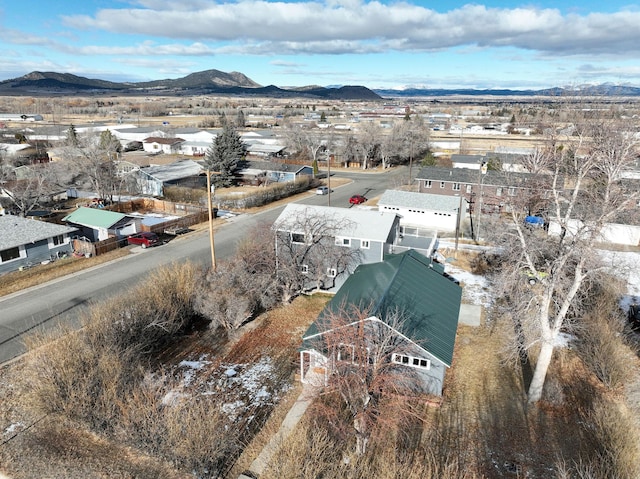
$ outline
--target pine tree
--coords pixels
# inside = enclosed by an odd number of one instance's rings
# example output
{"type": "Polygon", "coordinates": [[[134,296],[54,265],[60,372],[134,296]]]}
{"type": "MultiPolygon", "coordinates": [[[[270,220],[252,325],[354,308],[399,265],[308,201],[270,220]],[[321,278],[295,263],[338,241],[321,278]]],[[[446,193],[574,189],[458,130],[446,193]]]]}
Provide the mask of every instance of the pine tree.
{"type": "Polygon", "coordinates": [[[69,146],[71,146],[75,147],[79,146],[79,139],[75,127],[72,123],[67,131],[67,136],[66,141],[69,146]]]}
{"type": "Polygon", "coordinates": [[[240,136],[230,122],[226,122],[222,131],[214,140],[212,145],[207,151],[205,161],[208,169],[215,173],[212,178],[213,183],[217,186],[228,186],[232,184],[236,171],[245,155],[246,150],[240,136]]]}

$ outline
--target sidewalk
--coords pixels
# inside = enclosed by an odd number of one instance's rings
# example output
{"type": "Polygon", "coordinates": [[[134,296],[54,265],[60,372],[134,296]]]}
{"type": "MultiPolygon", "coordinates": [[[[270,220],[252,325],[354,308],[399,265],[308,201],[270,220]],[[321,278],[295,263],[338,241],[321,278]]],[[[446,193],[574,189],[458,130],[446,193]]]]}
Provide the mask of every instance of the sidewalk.
{"type": "Polygon", "coordinates": [[[285,417],[278,431],[270,440],[258,456],[252,463],[248,472],[251,475],[241,474],[238,479],[250,479],[261,475],[282,443],[286,440],[300,420],[320,389],[312,384],[304,384],[302,391],[293,405],[285,417]]]}

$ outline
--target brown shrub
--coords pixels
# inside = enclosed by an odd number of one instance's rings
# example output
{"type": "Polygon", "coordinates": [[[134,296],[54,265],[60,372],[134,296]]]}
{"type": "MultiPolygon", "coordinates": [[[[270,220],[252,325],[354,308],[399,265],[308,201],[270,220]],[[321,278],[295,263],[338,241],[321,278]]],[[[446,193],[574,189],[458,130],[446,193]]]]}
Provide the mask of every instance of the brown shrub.
{"type": "Polygon", "coordinates": [[[93,307],[82,320],[82,328],[78,331],[60,330],[55,341],[49,336],[32,337],[28,343],[31,352],[28,358],[27,372],[32,379],[28,403],[37,411],[44,413],[60,413],[85,423],[94,430],[111,431],[121,413],[122,398],[127,397],[140,382],[144,375],[144,366],[153,353],[159,352],[194,320],[193,297],[197,276],[193,266],[188,264],[178,267],[163,268],[147,281],[128,293],[93,307]]]}
{"type": "Polygon", "coordinates": [[[583,465],[582,469],[588,471],[592,470],[599,475],[583,477],[607,477],[623,479],[634,479],[640,477],[640,434],[634,414],[621,402],[604,399],[601,399],[584,419],[600,447],[597,457],[583,465]]]}
{"type": "Polygon", "coordinates": [[[634,353],[625,341],[625,320],[618,305],[619,287],[614,281],[601,282],[595,286],[587,312],[583,317],[576,330],[579,340],[577,347],[579,354],[585,364],[607,388],[617,388],[624,384],[630,377],[633,370],[628,366],[634,362],[634,353]]]}

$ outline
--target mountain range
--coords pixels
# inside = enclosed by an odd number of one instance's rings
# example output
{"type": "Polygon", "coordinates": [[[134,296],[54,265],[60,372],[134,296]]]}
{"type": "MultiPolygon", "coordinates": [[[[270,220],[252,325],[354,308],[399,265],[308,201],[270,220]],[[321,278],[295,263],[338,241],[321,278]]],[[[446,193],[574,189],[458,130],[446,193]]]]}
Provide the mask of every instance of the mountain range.
{"type": "Polygon", "coordinates": [[[489,89],[441,89],[419,88],[391,89],[370,89],[363,86],[340,86],[324,87],[315,85],[301,87],[283,88],[272,85],[262,86],[238,71],[228,73],[212,69],[190,74],[182,78],[158,80],[145,82],[114,82],[97,79],[92,79],[67,73],[45,72],[35,71],[21,77],[0,82],[0,96],[87,94],[150,95],[178,95],[182,96],[203,95],[220,95],[265,97],[276,98],[299,98],[356,101],[375,101],[387,98],[466,96],[530,97],[534,96],[563,97],[572,95],[589,96],[640,96],[640,88],[631,86],[607,84],[565,88],[555,88],[535,90],[489,89]]]}
{"type": "Polygon", "coordinates": [[[309,86],[297,88],[281,88],[273,85],[261,86],[240,72],[228,73],[213,69],[194,73],[178,79],[168,79],[143,82],[114,82],[97,79],[91,79],[67,73],[45,72],[34,71],[21,77],[0,82],[0,95],[39,95],[92,94],[145,95],[180,95],[187,96],[209,94],[282,98],[298,98],[348,100],[366,100],[373,101],[382,99],[378,94],[363,86],[344,86],[337,88],[327,88],[319,86],[309,86]]]}

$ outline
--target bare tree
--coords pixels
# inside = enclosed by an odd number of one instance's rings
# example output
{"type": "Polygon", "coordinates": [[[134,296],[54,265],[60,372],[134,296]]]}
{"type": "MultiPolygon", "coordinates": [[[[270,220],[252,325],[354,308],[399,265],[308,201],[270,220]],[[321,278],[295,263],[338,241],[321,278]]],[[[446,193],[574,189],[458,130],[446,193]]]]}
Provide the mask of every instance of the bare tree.
{"type": "Polygon", "coordinates": [[[278,223],[274,224],[277,278],[281,288],[284,302],[289,302],[292,298],[309,289],[325,289],[334,285],[336,277],[346,273],[357,266],[361,251],[340,245],[338,236],[341,231],[345,231],[352,226],[350,222],[329,211],[320,213],[307,208],[294,212],[293,216],[278,223]]]}
{"type": "Polygon", "coordinates": [[[215,271],[209,270],[200,287],[196,303],[199,312],[211,320],[213,328],[221,327],[227,330],[234,330],[263,311],[269,310],[280,302],[281,292],[275,273],[275,254],[273,234],[267,225],[258,225],[239,243],[235,256],[231,260],[220,265],[215,271]]]}
{"type": "Polygon", "coordinates": [[[287,146],[297,155],[305,155],[311,161],[313,165],[317,165],[318,159],[321,152],[332,147],[332,135],[324,131],[320,131],[298,125],[290,125],[284,131],[284,136],[287,142],[287,146]]]}
{"type": "Polygon", "coordinates": [[[357,149],[360,153],[362,161],[362,169],[367,169],[378,161],[380,154],[380,148],[382,140],[382,128],[378,125],[372,122],[368,122],[363,124],[361,128],[359,128],[356,135],[357,139],[357,149]]]}
{"type": "Polygon", "coordinates": [[[120,183],[115,166],[121,150],[121,145],[118,139],[107,130],[99,134],[95,132],[83,137],[77,138],[75,144],[68,144],[65,148],[64,159],[70,167],[74,169],[79,174],[72,180],[76,183],[85,180],[99,198],[111,198],[120,183]]]}
{"type": "Polygon", "coordinates": [[[543,168],[550,174],[546,192],[531,189],[549,230],[526,227],[523,216],[533,213],[522,207],[528,200],[510,203],[510,225],[493,231],[506,231],[501,238],[505,253],[502,264],[503,284],[511,285],[510,291],[505,291],[505,297],[522,333],[522,348],[528,352],[535,344],[539,350],[532,379],[528,391],[528,401],[533,404],[541,399],[546,376],[560,332],[570,325],[571,319],[579,317],[581,304],[588,291],[591,277],[600,271],[596,247],[601,240],[604,225],[615,221],[622,214],[635,208],[638,195],[637,188],[628,188],[623,174],[636,158],[634,136],[613,121],[586,116],[575,122],[574,135],[564,144],[558,144],[553,137],[547,148],[532,155],[531,162],[538,170],[543,168]],[[524,281],[532,283],[528,288],[517,290],[516,285],[524,281]],[[544,208],[539,200],[546,197],[544,208]]]}
{"type": "MultiPolygon", "coordinates": [[[[401,334],[404,320],[402,311],[390,310],[383,313],[384,319],[372,315],[372,307],[367,305],[343,305],[336,310],[330,311],[318,320],[318,328],[323,334],[316,337],[315,350],[326,352],[331,372],[326,394],[336,394],[351,419],[351,434],[345,433],[347,437],[355,435],[356,454],[364,454],[374,428],[395,427],[401,415],[393,412],[405,410],[414,394],[417,377],[412,368],[400,367],[391,360],[394,353],[407,353],[407,342],[401,334]]],[[[341,415],[340,408],[330,406],[321,412],[332,417],[341,415]]]]}
{"type": "Polygon", "coordinates": [[[14,166],[10,160],[4,160],[0,165],[0,185],[3,195],[18,213],[21,216],[25,216],[31,211],[38,207],[43,205],[48,202],[50,197],[58,190],[54,169],[49,165],[45,164],[27,165],[23,165],[19,169],[14,166]]]}

